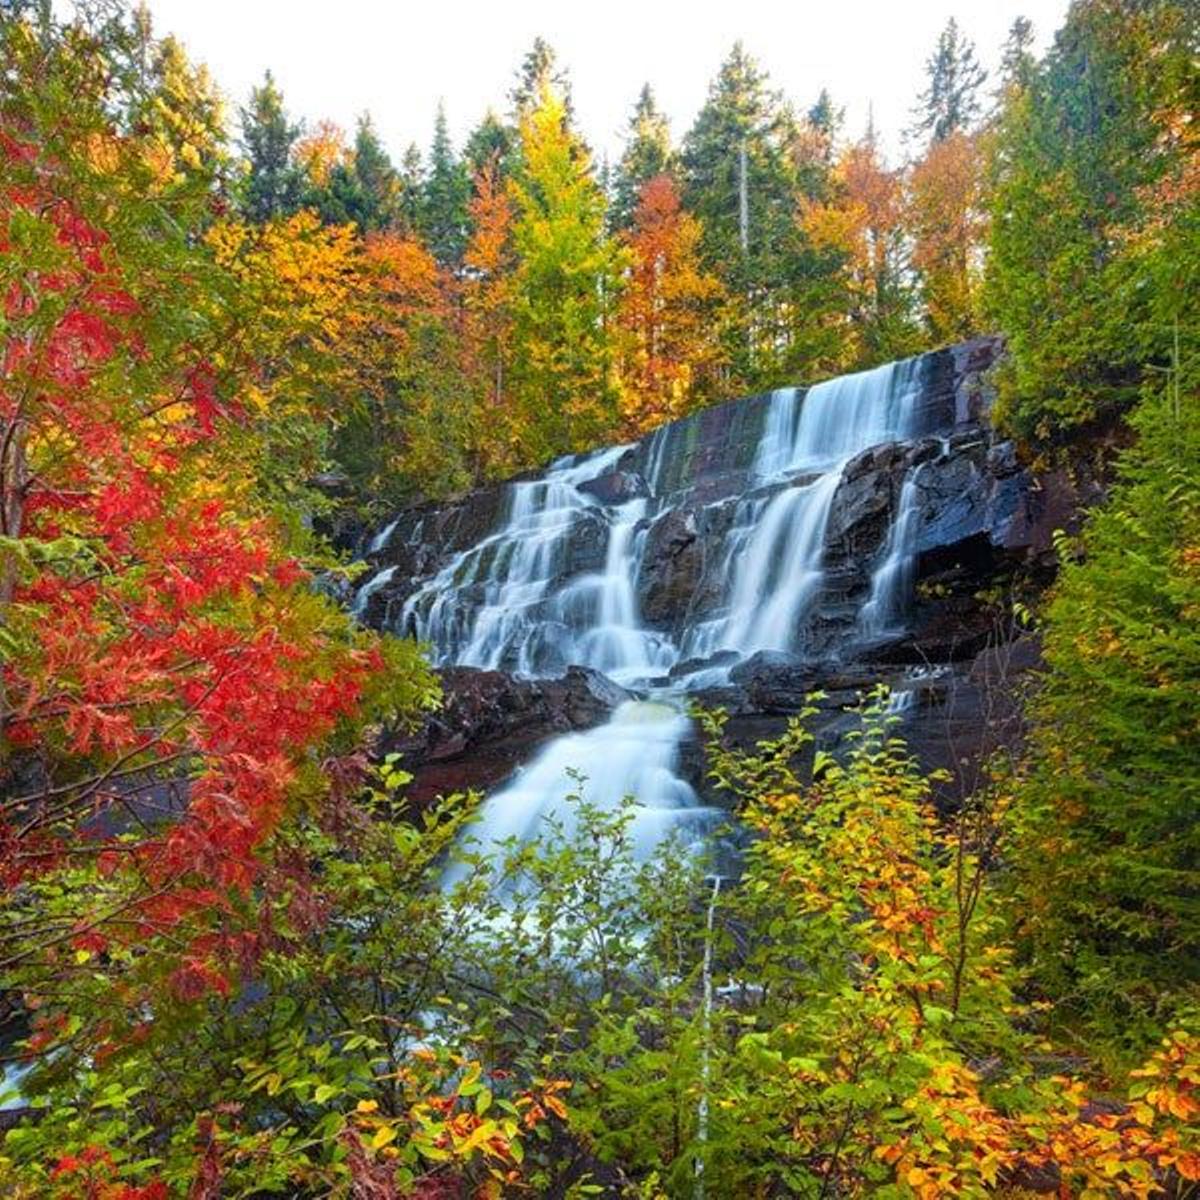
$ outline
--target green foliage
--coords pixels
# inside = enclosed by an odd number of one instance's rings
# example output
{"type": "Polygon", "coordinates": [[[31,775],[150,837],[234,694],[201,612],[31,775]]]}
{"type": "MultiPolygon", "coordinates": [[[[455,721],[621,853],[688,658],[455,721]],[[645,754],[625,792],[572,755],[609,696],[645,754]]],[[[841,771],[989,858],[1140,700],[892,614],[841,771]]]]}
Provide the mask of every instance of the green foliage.
{"type": "Polygon", "coordinates": [[[618,422],[614,348],[606,324],[620,285],[621,252],[605,231],[605,199],[591,172],[586,149],[569,128],[562,99],[547,88],[521,121],[520,170],[509,184],[516,215],[513,238],[519,264],[514,281],[514,338],[524,352],[514,360],[510,387],[517,411],[514,431],[525,462],[535,463],[565,452],[587,449],[603,441],[618,422]]]}
{"type": "Polygon", "coordinates": [[[625,230],[631,228],[642,187],[650,180],[674,168],[674,158],[669,128],[665,115],[659,110],[650,84],[644,84],[628,123],[624,149],[614,174],[610,220],[613,230],[625,230]]]}
{"type": "MultiPolygon", "coordinates": [[[[1170,114],[1194,109],[1196,85],[1196,7],[1166,0],[1135,6],[1112,0],[1076,0],[1046,59],[1034,69],[1021,66],[1029,81],[1010,91],[997,133],[986,299],[991,317],[1008,339],[1010,358],[1001,378],[1000,418],[1025,437],[1051,442],[1081,423],[1127,409],[1136,397],[1148,363],[1167,366],[1174,322],[1181,321],[1190,340],[1196,337],[1194,302],[1197,277],[1195,196],[1171,221],[1185,221],[1193,236],[1169,288],[1164,286],[1137,231],[1160,216],[1165,199],[1153,190],[1195,155],[1194,139],[1174,129],[1170,114]]],[[[1190,241],[1181,232],[1176,243],[1184,250],[1190,241]]]]}
{"type": "Polygon", "coordinates": [[[1140,440],[1121,460],[1121,477],[1106,506],[1094,514],[1077,546],[1064,538],[1062,573],[1044,617],[1048,675],[1034,709],[1036,748],[1029,779],[1019,792],[1020,841],[1012,886],[1033,971],[1082,1019],[1140,1051],[1186,992],[1200,983],[1200,831],[1195,816],[1200,794],[1197,754],[1200,749],[1200,632],[1200,401],[1194,366],[1176,394],[1173,386],[1148,394],[1132,420],[1140,440]]]}
{"type": "Polygon", "coordinates": [[[420,230],[433,255],[443,267],[455,268],[460,265],[468,234],[468,205],[471,189],[471,181],[464,163],[456,155],[449,136],[444,108],[440,103],[436,113],[434,135],[430,153],[428,174],[424,182],[420,220],[420,230]]]}
{"type": "Polygon", "coordinates": [[[246,173],[242,185],[242,207],[247,220],[262,222],[297,211],[302,200],[303,178],[292,159],[293,147],[301,131],[299,126],[290,122],[283,105],[283,97],[268,70],[262,85],[252,90],[249,107],[241,110],[242,144],[246,159],[246,173]]]}
{"type": "Polygon", "coordinates": [[[913,132],[917,136],[927,135],[934,143],[943,141],[955,133],[969,131],[981,113],[980,90],[986,79],[986,73],[977,60],[974,44],[961,33],[957,21],[951,16],[939,37],[936,47],[926,65],[927,87],[920,97],[913,132]]]}

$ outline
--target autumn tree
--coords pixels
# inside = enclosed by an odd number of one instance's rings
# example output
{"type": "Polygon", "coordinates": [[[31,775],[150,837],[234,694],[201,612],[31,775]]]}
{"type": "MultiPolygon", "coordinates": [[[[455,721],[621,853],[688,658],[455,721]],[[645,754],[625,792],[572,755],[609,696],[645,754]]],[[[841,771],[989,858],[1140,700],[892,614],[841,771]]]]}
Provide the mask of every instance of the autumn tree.
{"type": "Polygon", "coordinates": [[[298,138],[293,149],[294,161],[306,179],[306,196],[310,197],[313,192],[328,186],[331,173],[334,168],[347,162],[349,154],[343,130],[330,120],[321,119],[311,130],[298,138]]]}
{"type": "Polygon", "coordinates": [[[861,141],[843,149],[832,169],[827,197],[817,200],[801,200],[798,215],[801,228],[816,253],[829,258],[825,270],[814,271],[804,306],[809,324],[826,329],[825,350],[817,361],[828,371],[872,365],[911,353],[921,345],[913,317],[913,299],[907,271],[903,182],[898,172],[886,168],[873,136],[869,133],[861,141]]]}
{"type": "Polygon", "coordinates": [[[302,199],[302,177],[292,158],[293,148],[301,132],[299,126],[290,122],[283,105],[283,96],[268,70],[262,84],[251,91],[249,107],[241,109],[242,145],[246,158],[246,173],[243,183],[243,208],[248,220],[260,222],[296,211],[302,199]]]}
{"type": "Polygon", "coordinates": [[[618,313],[618,324],[626,339],[622,359],[622,414],[628,434],[638,437],[662,422],[685,415],[696,407],[722,358],[720,311],[725,293],[716,277],[700,268],[699,251],[702,232],[698,221],[681,209],[677,186],[668,175],[660,175],[643,184],[631,227],[623,239],[629,251],[630,266],[618,313]]]}
{"type": "Polygon", "coordinates": [[[610,322],[619,286],[620,251],[604,232],[605,199],[592,174],[588,154],[568,124],[564,100],[547,86],[535,107],[522,118],[520,129],[520,170],[508,186],[515,213],[513,240],[518,260],[514,283],[513,336],[521,351],[514,357],[511,392],[517,424],[514,433],[523,461],[533,463],[563,452],[588,448],[608,437],[617,424],[617,392],[610,322]]]}
{"type": "Polygon", "coordinates": [[[965,338],[980,330],[979,299],[987,224],[985,181],[987,172],[983,135],[959,130],[933,142],[911,172],[909,183],[909,225],[913,240],[912,262],[920,280],[925,319],[934,342],[943,343],[965,338]]]}
{"type": "Polygon", "coordinates": [[[481,437],[475,452],[485,473],[496,474],[513,465],[509,439],[494,434],[508,428],[511,418],[508,390],[508,377],[513,355],[512,341],[515,261],[512,242],[513,206],[502,180],[498,156],[476,174],[470,208],[471,235],[464,256],[463,306],[466,338],[469,349],[471,369],[479,381],[481,397],[478,429],[489,431],[489,436],[481,437]]]}

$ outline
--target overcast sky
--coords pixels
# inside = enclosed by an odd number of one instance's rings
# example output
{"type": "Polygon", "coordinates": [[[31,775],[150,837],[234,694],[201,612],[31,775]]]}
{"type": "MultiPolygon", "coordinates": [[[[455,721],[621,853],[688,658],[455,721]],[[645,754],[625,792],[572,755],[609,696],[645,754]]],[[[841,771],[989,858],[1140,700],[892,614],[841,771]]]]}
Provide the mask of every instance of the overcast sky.
{"type": "Polygon", "coordinates": [[[490,105],[502,112],[515,68],[536,34],[547,38],[569,70],[581,129],[598,153],[618,154],[625,121],[642,82],[651,82],[678,138],[686,132],[722,60],[737,38],[766,67],[774,84],[801,106],[807,106],[824,85],[847,111],[849,131],[858,133],[873,102],[878,127],[893,155],[923,79],[923,65],[947,17],[955,15],[989,69],[995,66],[1000,44],[1016,15],[1032,19],[1042,48],[1066,12],[1067,0],[789,0],[609,0],[597,3],[552,0],[148,0],[158,32],[179,34],[194,59],[205,61],[230,100],[239,105],[269,66],[293,115],[311,120],[327,116],[350,131],[358,114],[369,109],[390,151],[397,159],[410,140],[427,147],[437,99],[444,99],[453,134],[459,142],[490,105]]]}

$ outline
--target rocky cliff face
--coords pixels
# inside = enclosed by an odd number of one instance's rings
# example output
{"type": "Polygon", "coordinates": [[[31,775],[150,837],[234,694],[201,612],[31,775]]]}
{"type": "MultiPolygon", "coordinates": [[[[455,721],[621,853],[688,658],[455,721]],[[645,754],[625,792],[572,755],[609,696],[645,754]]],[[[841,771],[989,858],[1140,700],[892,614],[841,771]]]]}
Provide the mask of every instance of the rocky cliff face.
{"type": "MultiPolygon", "coordinates": [[[[1036,662],[1036,647],[1012,626],[1011,592],[1048,578],[1052,531],[1071,524],[1097,491],[1056,474],[1035,477],[990,425],[988,372],[1002,349],[996,339],[980,339],[924,356],[913,364],[902,437],[878,442],[839,462],[820,547],[819,585],[797,612],[786,650],[730,651],[731,576],[745,570],[755,521],[770,520],[780,494],[814,488],[815,472],[762,472],[763,449],[779,416],[778,396],[755,396],[723,404],[664,427],[638,444],[613,450],[569,477],[574,494],[565,508],[554,497],[564,470],[522,477],[528,489],[490,485],[452,502],[407,509],[359,547],[376,571],[355,599],[362,621],[405,635],[437,631],[446,665],[473,660],[495,670],[446,669],[447,709],[403,747],[423,789],[490,784],[542,738],[586,725],[630,693],[587,671],[562,672],[575,663],[626,662],[580,637],[575,626],[608,626],[619,576],[614,557],[624,554],[631,597],[620,602],[636,616],[641,658],[655,665],[650,687],[676,682],[703,702],[722,703],[734,713],[733,733],[746,738],[769,733],[817,687],[828,694],[820,724],[833,738],[858,694],[882,681],[898,691],[908,736],[924,761],[956,771],[955,791],[967,789],[980,756],[1015,737],[1020,679],[1036,662]],[[496,532],[514,526],[514,507],[537,502],[569,528],[546,536],[546,517],[535,529],[554,546],[522,575],[499,559],[516,554],[496,532]],[[496,603],[498,581],[535,577],[536,590],[518,595],[529,624],[479,639],[496,603]],[[558,681],[514,678],[517,667],[559,677],[558,681]],[[902,575],[883,599],[881,580],[892,568],[902,575]],[[695,636],[707,627],[725,629],[724,640],[695,636]]],[[[762,574],[784,599],[791,582],[762,574]]],[[[636,691],[646,684],[625,670],[620,682],[636,691]]]]}

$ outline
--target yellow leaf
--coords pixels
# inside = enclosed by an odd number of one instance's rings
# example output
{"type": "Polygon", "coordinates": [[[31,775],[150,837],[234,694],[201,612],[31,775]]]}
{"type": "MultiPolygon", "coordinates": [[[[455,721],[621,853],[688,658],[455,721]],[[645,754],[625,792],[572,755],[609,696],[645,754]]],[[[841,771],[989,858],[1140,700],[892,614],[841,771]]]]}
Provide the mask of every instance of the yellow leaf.
{"type": "Polygon", "coordinates": [[[370,1144],[373,1149],[378,1150],[386,1146],[397,1138],[397,1128],[393,1125],[382,1125],[375,1133],[371,1139],[370,1144]]]}
{"type": "Polygon", "coordinates": [[[374,1100],[363,1100],[358,1102],[356,1109],[357,1113],[368,1114],[377,1111],[378,1107],[378,1102],[374,1100]]]}

